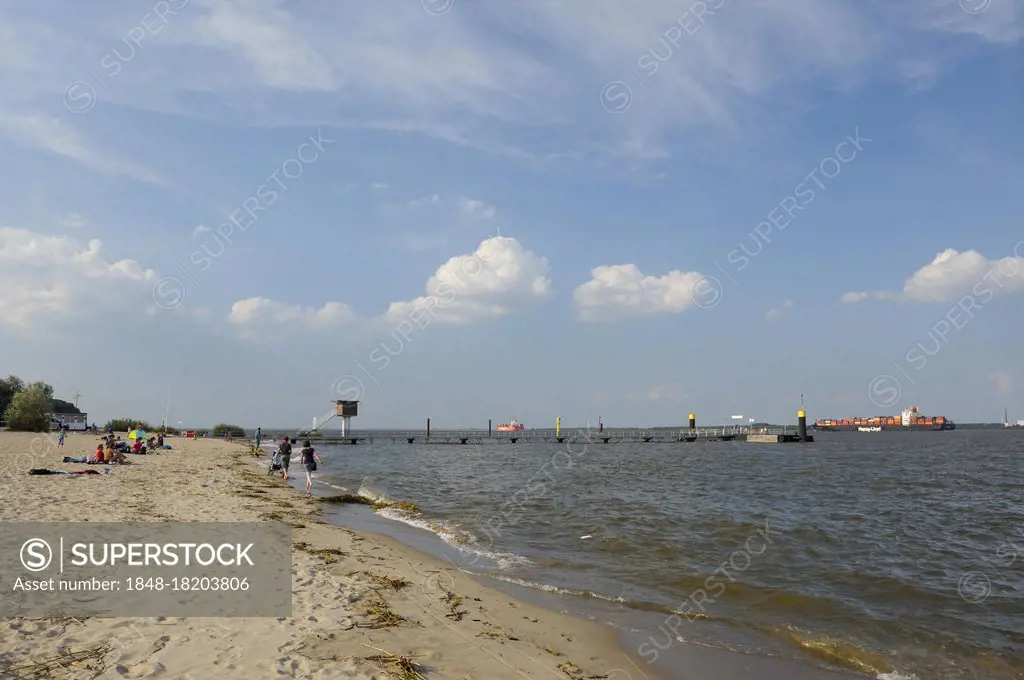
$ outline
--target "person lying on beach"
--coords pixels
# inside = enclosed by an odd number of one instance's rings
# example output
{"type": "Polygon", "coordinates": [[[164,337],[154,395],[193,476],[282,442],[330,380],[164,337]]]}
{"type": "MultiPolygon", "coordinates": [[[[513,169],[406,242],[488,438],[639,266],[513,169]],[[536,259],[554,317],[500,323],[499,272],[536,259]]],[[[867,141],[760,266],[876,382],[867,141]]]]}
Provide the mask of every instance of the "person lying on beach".
{"type": "Polygon", "coordinates": [[[303,441],[304,447],[301,451],[301,463],[305,469],[306,473],[306,490],[310,493],[313,485],[312,473],[317,470],[317,463],[323,462],[312,446],[310,440],[303,441]]]}

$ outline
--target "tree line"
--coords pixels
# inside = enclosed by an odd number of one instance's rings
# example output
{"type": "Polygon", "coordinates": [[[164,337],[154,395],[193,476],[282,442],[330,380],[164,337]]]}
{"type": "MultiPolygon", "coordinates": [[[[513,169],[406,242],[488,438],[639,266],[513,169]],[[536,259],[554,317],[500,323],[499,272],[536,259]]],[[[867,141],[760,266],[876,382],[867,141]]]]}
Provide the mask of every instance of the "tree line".
{"type": "Polygon", "coordinates": [[[0,418],[9,429],[36,432],[49,431],[51,414],[78,414],[82,413],[74,404],[53,396],[54,390],[52,386],[42,381],[27,383],[17,376],[11,375],[4,379],[0,379],[0,418]]]}
{"type": "MultiPolygon", "coordinates": [[[[4,379],[0,379],[0,422],[11,430],[38,432],[50,431],[51,415],[72,414],[83,414],[74,404],[53,396],[54,390],[52,386],[42,381],[27,383],[17,376],[11,375],[4,379]]],[[[177,428],[163,426],[154,428],[145,420],[130,418],[115,418],[108,421],[101,429],[118,432],[129,431],[137,425],[148,432],[156,432],[160,431],[170,434],[179,434],[177,428]]],[[[210,431],[213,436],[245,437],[245,430],[237,425],[220,423],[210,431]]],[[[206,435],[206,430],[199,430],[196,435],[201,436],[206,435]]]]}

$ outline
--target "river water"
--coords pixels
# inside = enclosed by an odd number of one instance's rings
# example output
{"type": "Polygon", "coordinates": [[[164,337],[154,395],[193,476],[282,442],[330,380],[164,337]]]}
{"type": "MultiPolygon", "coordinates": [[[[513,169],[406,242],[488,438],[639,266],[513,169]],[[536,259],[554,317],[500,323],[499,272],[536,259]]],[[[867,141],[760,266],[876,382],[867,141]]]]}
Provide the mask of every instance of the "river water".
{"type": "Polygon", "coordinates": [[[317,487],[320,493],[355,492],[416,503],[421,511],[382,510],[374,518],[382,525],[403,526],[397,537],[411,537],[472,573],[518,587],[554,593],[603,622],[617,626],[634,652],[673,676],[672,647],[682,642],[757,656],[787,658],[816,667],[887,679],[960,680],[1024,678],[1024,430],[960,430],[952,432],[818,433],[814,444],[765,445],[741,443],[500,443],[471,446],[375,442],[369,445],[323,447],[317,487]]]}

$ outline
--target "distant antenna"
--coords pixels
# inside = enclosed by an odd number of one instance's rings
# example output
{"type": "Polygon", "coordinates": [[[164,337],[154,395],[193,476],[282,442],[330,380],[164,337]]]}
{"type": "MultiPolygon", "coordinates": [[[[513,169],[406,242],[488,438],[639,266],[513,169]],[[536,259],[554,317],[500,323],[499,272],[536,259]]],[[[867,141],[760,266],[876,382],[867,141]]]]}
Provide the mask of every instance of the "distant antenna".
{"type": "Polygon", "coordinates": [[[77,410],[78,406],[80,397],[80,393],[76,390],[76,393],[74,399],[74,404],[77,410]]]}
{"type": "Polygon", "coordinates": [[[804,396],[805,395],[801,394],[801,408],[805,407],[804,406],[804,396]]]}

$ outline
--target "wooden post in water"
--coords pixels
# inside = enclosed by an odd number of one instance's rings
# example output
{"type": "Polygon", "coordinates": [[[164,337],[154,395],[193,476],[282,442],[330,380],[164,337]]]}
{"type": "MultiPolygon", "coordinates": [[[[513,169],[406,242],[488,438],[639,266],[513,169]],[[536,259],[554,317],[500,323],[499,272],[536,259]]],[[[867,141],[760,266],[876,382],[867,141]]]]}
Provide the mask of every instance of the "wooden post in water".
{"type": "Polygon", "coordinates": [[[429,416],[426,420],[426,437],[429,438],[430,436],[431,422],[429,416]]]}
{"type": "Polygon", "coordinates": [[[798,434],[801,442],[807,442],[807,433],[806,414],[802,407],[798,412],[798,434]]]}
{"type": "Polygon", "coordinates": [[[560,437],[560,431],[561,421],[560,416],[556,418],[556,437],[560,437]]]}
{"type": "Polygon", "coordinates": [[[603,433],[603,423],[601,418],[599,415],[599,433],[603,433]]]}
{"type": "Polygon", "coordinates": [[[490,438],[492,435],[492,421],[493,420],[489,419],[488,424],[488,437],[490,438]]]}
{"type": "Polygon", "coordinates": [[[696,428],[696,417],[694,413],[689,413],[689,429],[691,434],[695,434],[696,428]]]}

